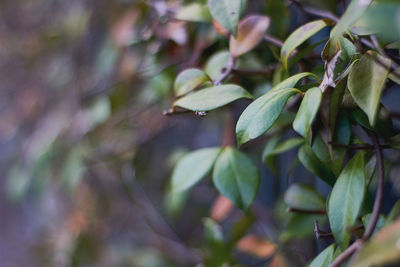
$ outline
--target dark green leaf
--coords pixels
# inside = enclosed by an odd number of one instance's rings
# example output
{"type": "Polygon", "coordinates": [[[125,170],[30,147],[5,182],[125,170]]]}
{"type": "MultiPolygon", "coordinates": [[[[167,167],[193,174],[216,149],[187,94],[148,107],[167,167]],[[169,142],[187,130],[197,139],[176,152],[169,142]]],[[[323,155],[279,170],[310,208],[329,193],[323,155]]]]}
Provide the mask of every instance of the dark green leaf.
{"type": "Polygon", "coordinates": [[[308,210],[312,211],[317,210],[325,210],[325,199],[313,188],[309,186],[297,184],[292,184],[285,193],[284,199],[286,204],[290,207],[304,210],[308,210]]]}
{"type": "Polygon", "coordinates": [[[231,147],[227,147],[222,151],[215,164],[213,175],[213,182],[219,192],[230,200],[239,208],[243,210],[247,210],[255,198],[260,180],[257,168],[253,162],[249,159],[247,155],[231,147]]]}
{"type": "Polygon", "coordinates": [[[343,249],[346,248],[350,240],[351,234],[348,230],[349,227],[352,227],[356,220],[364,199],[365,189],[365,172],[364,153],[359,151],[349,162],[339,176],[332,190],[328,204],[328,215],[331,229],[336,241],[343,249]]]}
{"type": "Polygon", "coordinates": [[[294,130],[304,137],[308,140],[309,135],[311,127],[319,108],[322,96],[321,88],[314,87],[306,91],[295,119],[293,125],[294,130]]]}
{"type": "Polygon", "coordinates": [[[283,153],[292,149],[302,144],[305,141],[301,138],[292,138],[279,143],[279,136],[276,137],[278,138],[273,138],[269,140],[263,152],[262,157],[263,160],[271,170],[272,172],[276,173],[277,170],[274,159],[276,155],[283,153]]]}
{"type": "MultiPolygon", "coordinates": [[[[374,230],[374,234],[375,233],[382,229],[386,224],[386,220],[384,216],[380,214],[377,222],[376,227],[374,230]]],[[[368,226],[370,222],[372,214],[370,213],[368,214],[367,214],[362,217],[362,222],[365,230],[368,226]]]]}
{"type": "Polygon", "coordinates": [[[252,139],[255,139],[263,134],[271,127],[282,111],[284,106],[289,98],[290,97],[300,92],[298,89],[290,88],[291,89],[271,90],[264,95],[258,98],[247,107],[241,115],[237,123],[236,130],[237,141],[239,146],[252,139]]]}
{"type": "Polygon", "coordinates": [[[202,70],[196,69],[192,68],[194,69],[189,69],[185,70],[178,75],[175,81],[174,87],[175,93],[178,96],[182,96],[195,89],[204,83],[211,80],[210,79],[202,70]]]}
{"type": "Polygon", "coordinates": [[[194,111],[207,111],[215,109],[225,105],[234,101],[241,98],[248,98],[252,99],[253,97],[251,94],[241,87],[237,85],[231,84],[225,84],[227,85],[222,85],[206,88],[185,96],[181,98],[174,103],[174,106],[182,107],[183,108],[194,111]]]}
{"type": "Polygon", "coordinates": [[[390,69],[391,61],[388,59],[379,55],[376,52],[370,51],[363,55],[360,60],[353,65],[350,71],[348,81],[348,87],[350,92],[358,106],[368,115],[370,125],[374,126],[378,112],[381,94],[388,74],[388,69],[390,69]],[[380,64],[376,61],[382,62],[380,64]]]}
{"type": "Polygon", "coordinates": [[[298,156],[298,157],[300,161],[306,169],[307,169],[312,173],[320,178],[328,184],[332,186],[334,185],[336,178],[335,176],[329,168],[322,162],[318,158],[315,154],[311,147],[307,144],[305,144],[299,149],[298,156]]]}
{"type": "Polygon", "coordinates": [[[220,152],[220,148],[206,148],[197,150],[186,155],[181,159],[178,162],[173,171],[171,185],[171,190],[175,193],[183,191],[188,189],[194,185],[204,177],[211,169],[217,157],[220,152]]]}

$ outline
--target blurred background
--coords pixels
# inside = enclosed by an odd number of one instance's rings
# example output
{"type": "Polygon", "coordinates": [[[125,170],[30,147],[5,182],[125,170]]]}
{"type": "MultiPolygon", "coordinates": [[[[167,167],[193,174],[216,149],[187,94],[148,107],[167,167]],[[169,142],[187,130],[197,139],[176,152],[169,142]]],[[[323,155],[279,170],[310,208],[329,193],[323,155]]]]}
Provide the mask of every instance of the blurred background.
{"type": "MultiPolygon", "coordinates": [[[[203,3],[207,1],[71,0],[1,0],[0,6],[0,266],[193,266],[200,263],[209,248],[204,234],[203,218],[211,216],[221,222],[222,232],[243,221],[243,214],[217,195],[208,178],[185,195],[168,195],[168,184],[173,165],[185,153],[198,148],[221,145],[234,134],[234,122],[249,101],[241,100],[228,107],[201,117],[190,114],[164,116],[162,112],[170,107],[174,97],[173,84],[176,75],[185,68],[206,66],[207,60],[228,47],[226,37],[216,34],[208,15],[196,6],[184,9],[190,3],[203,3]],[[177,14],[188,22],[171,19],[177,14]]],[[[280,217],[281,193],[287,186],[286,171],[273,176],[266,166],[261,164],[260,155],[263,147],[257,145],[244,148],[260,166],[262,181],[255,208],[258,212],[256,222],[250,230],[266,239],[277,239],[284,224],[280,217]]],[[[269,14],[273,22],[269,32],[281,40],[298,25],[310,20],[309,16],[283,1],[255,1],[248,1],[247,13],[269,14]]],[[[293,254],[294,266],[302,266],[313,257],[321,245],[312,238],[293,241],[284,253],[293,254]]],[[[261,68],[276,61],[273,54],[280,50],[259,46],[254,53],[241,57],[239,64],[244,67],[261,68]]],[[[260,77],[235,77],[235,82],[258,95],[271,88],[274,78],[283,74],[271,72],[260,77]]],[[[257,239],[256,244],[265,250],[258,252],[245,253],[239,249],[234,253],[237,262],[250,266],[261,266],[271,255],[271,247],[257,239]]],[[[305,224],[304,231],[294,224],[286,227],[285,240],[310,236],[313,231],[312,218],[305,219],[300,216],[293,221],[305,224]]],[[[337,1],[305,1],[310,5],[339,12],[343,10],[337,1]]],[[[277,162],[279,169],[286,170],[297,154],[291,151],[277,162]]],[[[315,181],[305,170],[296,168],[296,180],[315,181]]],[[[399,196],[394,188],[391,194],[399,196]]]]}

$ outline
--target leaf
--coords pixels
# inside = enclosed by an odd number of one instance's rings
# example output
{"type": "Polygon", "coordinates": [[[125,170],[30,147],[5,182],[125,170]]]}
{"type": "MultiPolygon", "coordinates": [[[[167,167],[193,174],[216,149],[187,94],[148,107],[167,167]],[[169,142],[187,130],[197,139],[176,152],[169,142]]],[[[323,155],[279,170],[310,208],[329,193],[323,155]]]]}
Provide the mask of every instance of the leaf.
{"type": "Polygon", "coordinates": [[[289,98],[290,97],[300,92],[298,89],[290,88],[291,89],[272,90],[258,98],[247,107],[241,115],[237,123],[236,130],[237,141],[239,146],[252,139],[259,137],[271,127],[282,111],[284,106],[289,98]]]}
{"type": "Polygon", "coordinates": [[[213,18],[224,27],[229,30],[232,34],[236,36],[238,24],[242,8],[244,7],[243,4],[244,1],[240,0],[209,0],[208,5],[210,12],[213,18]]]}
{"type": "Polygon", "coordinates": [[[332,244],[326,248],[312,261],[308,267],[329,267],[332,261],[333,261],[335,248],[337,246],[334,244],[332,244]]]}
{"type": "Polygon", "coordinates": [[[281,49],[281,60],[286,70],[287,68],[288,58],[294,50],[308,39],[328,25],[322,20],[316,20],[318,21],[313,21],[303,25],[294,31],[285,41],[281,49]]]}
{"type": "Polygon", "coordinates": [[[323,197],[313,188],[309,186],[305,185],[296,184],[292,184],[285,193],[284,198],[285,202],[289,207],[294,208],[313,211],[318,210],[325,210],[325,201],[323,197]]]}
{"type": "Polygon", "coordinates": [[[305,144],[299,149],[298,153],[298,157],[303,166],[312,173],[320,178],[328,184],[332,186],[334,185],[336,178],[335,176],[330,169],[326,166],[321,161],[315,154],[310,145],[306,144],[305,144]]]}
{"type": "Polygon", "coordinates": [[[209,12],[206,6],[202,4],[198,3],[193,3],[184,6],[179,9],[175,17],[178,20],[188,21],[199,22],[209,22],[211,21],[211,17],[209,12]]]}
{"type": "Polygon", "coordinates": [[[400,85],[400,68],[398,68],[395,70],[390,73],[389,72],[388,78],[391,79],[391,80],[399,85],[400,85]]]}
{"type": "Polygon", "coordinates": [[[225,84],[227,85],[222,85],[210,87],[197,91],[191,94],[185,96],[177,100],[174,104],[174,106],[182,107],[183,108],[194,111],[207,111],[215,109],[225,105],[234,101],[241,98],[248,98],[252,99],[253,97],[251,94],[241,87],[237,85],[231,84],[225,84]]]}
{"type": "Polygon", "coordinates": [[[341,17],[339,21],[332,30],[330,35],[332,39],[337,38],[341,36],[347,31],[349,30],[349,27],[353,25],[362,15],[367,9],[371,3],[373,1],[371,0],[352,0],[352,1],[347,8],[345,12],[341,17]]]}
{"type": "Polygon", "coordinates": [[[233,209],[233,205],[231,201],[222,195],[219,195],[217,199],[214,202],[211,208],[210,215],[211,218],[217,222],[220,222],[224,220],[229,214],[232,210],[233,209]]]}
{"type": "Polygon", "coordinates": [[[223,70],[227,65],[231,56],[229,51],[220,51],[213,55],[207,62],[204,69],[206,73],[210,76],[212,80],[215,80],[219,78],[223,71],[223,70]]]}
{"type": "Polygon", "coordinates": [[[294,130],[304,137],[308,140],[310,129],[317,113],[319,109],[320,103],[322,98],[322,94],[321,89],[317,87],[313,87],[306,92],[302,101],[299,109],[294,120],[293,125],[294,130]]]}
{"type": "Polygon", "coordinates": [[[247,235],[238,241],[236,247],[239,251],[249,253],[254,255],[260,258],[266,258],[270,256],[274,253],[276,248],[274,244],[256,235],[247,235]]]}
{"type": "Polygon", "coordinates": [[[279,140],[279,135],[276,139],[274,138],[268,141],[268,142],[263,152],[262,157],[263,162],[265,162],[268,166],[272,172],[276,173],[277,171],[277,167],[276,167],[274,159],[276,155],[283,153],[292,149],[300,145],[304,142],[303,138],[292,138],[284,141],[278,144],[279,140]]]}
{"type": "Polygon", "coordinates": [[[387,264],[396,262],[400,260],[399,246],[400,240],[400,220],[397,220],[374,235],[372,239],[366,243],[352,259],[349,264],[350,267],[362,267],[383,266],[387,264]]]}
{"type": "Polygon", "coordinates": [[[174,88],[176,96],[182,96],[195,89],[204,83],[211,80],[210,79],[202,70],[191,68],[193,69],[188,69],[181,72],[177,77],[175,81],[174,88]]]}
{"type": "Polygon", "coordinates": [[[310,76],[317,80],[318,82],[318,78],[315,74],[308,72],[302,72],[304,73],[299,73],[288,78],[275,85],[270,91],[276,91],[282,89],[288,88],[292,88],[302,79],[306,77],[310,76]]]}
{"type": "MultiPolygon", "coordinates": [[[[375,228],[373,234],[374,232],[374,234],[380,230],[386,225],[386,220],[385,218],[381,213],[378,218],[378,220],[375,228]]],[[[370,222],[372,214],[370,212],[362,217],[362,222],[365,230],[368,226],[370,222]]]]}
{"type": "Polygon", "coordinates": [[[238,32],[236,37],[232,36],[230,37],[230,41],[229,45],[230,47],[230,51],[233,57],[237,57],[248,52],[254,48],[262,39],[265,33],[268,28],[270,21],[269,17],[256,15],[252,15],[245,18],[239,23],[238,32]]]}
{"type": "Polygon", "coordinates": [[[399,218],[400,212],[400,200],[398,200],[394,205],[391,210],[387,217],[385,224],[386,227],[389,223],[392,223],[395,219],[399,218]]]}
{"type": "Polygon", "coordinates": [[[288,222],[284,230],[281,234],[279,238],[280,241],[285,242],[289,241],[293,239],[299,239],[310,236],[314,234],[314,227],[313,222],[316,220],[323,225],[326,220],[326,215],[315,215],[296,213],[290,213],[288,222]]]}
{"type": "Polygon", "coordinates": [[[260,180],[257,168],[247,155],[231,147],[226,147],[221,153],[216,162],[213,173],[213,182],[218,191],[229,199],[239,208],[243,210],[247,210],[253,201],[256,195],[260,180]]]}
{"type": "Polygon", "coordinates": [[[178,162],[173,171],[171,184],[171,188],[172,192],[176,193],[181,192],[188,189],[194,185],[205,176],[211,169],[217,157],[221,150],[220,148],[203,148],[190,153],[186,155],[181,159],[178,162]]]}
{"type": "Polygon", "coordinates": [[[353,65],[350,71],[348,81],[348,88],[354,100],[357,104],[368,116],[369,122],[373,127],[375,124],[381,95],[388,73],[388,69],[390,69],[391,61],[388,59],[379,55],[375,51],[370,51],[363,55],[360,60],[353,65]],[[388,67],[383,67],[380,63],[376,62],[378,61],[388,67]]]}
{"type": "Polygon", "coordinates": [[[351,235],[348,231],[348,228],[353,226],[357,218],[359,212],[361,208],[364,197],[365,189],[365,171],[364,154],[363,152],[359,152],[351,159],[339,176],[332,190],[328,203],[328,216],[332,232],[335,239],[342,249],[346,248],[350,240],[351,235]]]}

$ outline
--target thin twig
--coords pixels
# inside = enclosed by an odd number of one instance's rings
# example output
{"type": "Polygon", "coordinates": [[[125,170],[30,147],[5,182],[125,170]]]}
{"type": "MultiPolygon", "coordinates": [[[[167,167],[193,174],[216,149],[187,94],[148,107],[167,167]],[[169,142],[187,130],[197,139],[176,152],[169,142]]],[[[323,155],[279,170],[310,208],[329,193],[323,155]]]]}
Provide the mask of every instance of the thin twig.
{"type": "MultiPolygon", "coordinates": [[[[337,143],[331,142],[330,141],[327,143],[337,147],[341,147],[351,149],[358,150],[356,149],[365,150],[370,150],[374,149],[374,145],[367,144],[361,145],[350,145],[337,143]]],[[[388,145],[382,145],[379,147],[386,149],[392,148],[388,145]]]]}
{"type": "Polygon", "coordinates": [[[324,210],[307,210],[298,208],[288,207],[287,210],[289,212],[294,212],[308,214],[326,214],[326,211],[324,210]]]}
{"type": "Polygon", "coordinates": [[[278,63],[274,63],[269,65],[268,65],[262,69],[258,70],[243,69],[233,68],[232,71],[234,73],[246,75],[272,75],[273,73],[279,65],[278,63]]]}
{"type": "Polygon", "coordinates": [[[319,239],[332,238],[333,236],[332,232],[329,232],[323,231],[319,229],[319,225],[317,220],[315,220],[314,223],[314,231],[316,235],[316,238],[319,239]]]}
{"type": "Polygon", "coordinates": [[[280,40],[268,34],[265,34],[263,38],[264,38],[265,41],[273,45],[277,46],[281,48],[283,46],[283,42],[280,40]]]}
{"type": "Polygon", "coordinates": [[[326,18],[331,20],[337,23],[339,20],[339,18],[335,15],[330,12],[326,11],[311,7],[304,6],[303,3],[300,2],[296,0],[292,0],[291,2],[293,3],[306,13],[322,18],[326,18]]]}
{"type": "Polygon", "coordinates": [[[350,257],[352,255],[361,247],[363,242],[362,239],[358,239],[338,256],[331,264],[330,267],[339,267],[342,263],[346,261],[346,259],[350,257]]]}

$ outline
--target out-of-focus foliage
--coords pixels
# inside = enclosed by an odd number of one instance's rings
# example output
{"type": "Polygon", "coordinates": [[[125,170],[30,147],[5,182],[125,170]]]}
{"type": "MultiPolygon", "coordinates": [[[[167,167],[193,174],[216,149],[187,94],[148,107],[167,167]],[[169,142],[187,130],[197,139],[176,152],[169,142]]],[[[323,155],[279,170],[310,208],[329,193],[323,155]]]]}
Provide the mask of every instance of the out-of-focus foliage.
{"type": "Polygon", "coordinates": [[[311,266],[327,266],[353,241],[361,236],[370,223],[379,170],[369,137],[376,133],[385,150],[385,168],[390,177],[377,227],[372,237],[350,262],[354,266],[398,261],[398,205],[393,205],[399,196],[398,113],[399,94],[393,93],[398,81],[400,4],[393,0],[316,1],[256,0],[69,0],[2,0],[0,5],[0,169],[2,174],[0,201],[0,266],[250,266],[303,266],[312,261],[311,266]],[[367,152],[355,154],[351,146],[361,146],[367,152]],[[315,232],[329,238],[315,241],[315,232]]]}

